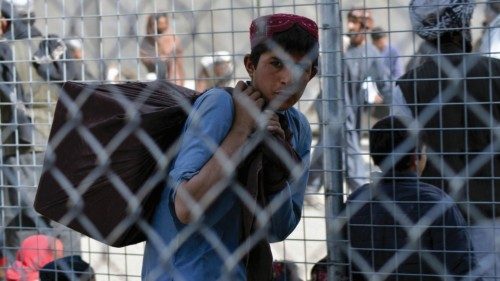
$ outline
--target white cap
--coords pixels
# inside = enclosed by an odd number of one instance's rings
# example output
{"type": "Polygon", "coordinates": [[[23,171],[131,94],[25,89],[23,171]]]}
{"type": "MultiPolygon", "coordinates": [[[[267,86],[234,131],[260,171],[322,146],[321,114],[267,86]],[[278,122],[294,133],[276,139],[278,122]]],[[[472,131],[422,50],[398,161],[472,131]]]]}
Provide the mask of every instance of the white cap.
{"type": "Polygon", "coordinates": [[[28,14],[33,11],[33,0],[3,0],[13,5],[19,14],[28,14]]]}
{"type": "Polygon", "coordinates": [[[227,51],[218,51],[210,55],[202,57],[201,59],[201,63],[203,67],[207,68],[215,63],[221,62],[225,62],[230,63],[231,61],[231,56],[229,52],[227,51]]]}
{"type": "Polygon", "coordinates": [[[82,49],[82,41],[79,39],[71,39],[67,41],[67,45],[72,49],[82,49]]]}

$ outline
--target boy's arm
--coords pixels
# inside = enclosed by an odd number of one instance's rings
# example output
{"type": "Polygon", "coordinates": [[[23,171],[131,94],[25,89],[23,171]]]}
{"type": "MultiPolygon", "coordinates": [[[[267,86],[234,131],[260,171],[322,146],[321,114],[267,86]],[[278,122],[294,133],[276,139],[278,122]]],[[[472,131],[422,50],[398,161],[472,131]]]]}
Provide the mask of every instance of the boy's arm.
{"type": "Polygon", "coordinates": [[[279,192],[273,195],[268,197],[270,204],[273,202],[280,202],[279,208],[271,214],[270,221],[270,232],[269,241],[272,242],[283,241],[292,232],[300,221],[304,197],[305,190],[309,173],[310,155],[310,150],[312,135],[308,122],[302,115],[301,125],[302,124],[300,132],[294,132],[298,135],[300,140],[296,149],[302,161],[299,165],[302,165],[302,173],[296,181],[289,180],[285,183],[285,187],[279,192]]]}
{"type": "Polygon", "coordinates": [[[236,159],[238,155],[255,126],[255,119],[253,114],[260,112],[260,108],[262,108],[264,101],[260,93],[256,91],[251,87],[240,81],[236,86],[233,95],[235,115],[233,123],[231,128],[219,147],[211,158],[199,171],[197,174],[190,179],[181,183],[177,189],[174,201],[174,206],[176,215],[180,222],[185,224],[191,222],[194,218],[191,207],[202,200],[212,187],[227,177],[223,164],[232,159],[236,159]]]}
{"type": "Polygon", "coordinates": [[[309,164],[309,155],[308,153],[302,164],[304,172],[298,181],[287,181],[285,188],[281,191],[270,198],[270,202],[275,200],[278,202],[283,202],[281,206],[276,211],[271,214],[270,227],[270,231],[269,242],[277,242],[285,240],[293,231],[301,219],[301,215],[304,197],[304,194],[308,176],[309,164]]]}

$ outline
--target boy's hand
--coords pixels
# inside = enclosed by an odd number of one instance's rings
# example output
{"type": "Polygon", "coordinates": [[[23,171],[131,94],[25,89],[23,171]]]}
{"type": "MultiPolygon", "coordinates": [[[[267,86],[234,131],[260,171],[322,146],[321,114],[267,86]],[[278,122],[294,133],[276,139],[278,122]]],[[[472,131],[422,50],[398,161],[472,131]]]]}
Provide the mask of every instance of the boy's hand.
{"type": "Polygon", "coordinates": [[[276,112],[275,112],[271,110],[265,110],[265,112],[266,116],[270,116],[268,118],[268,122],[266,127],[267,131],[271,133],[273,135],[284,140],[285,140],[285,133],[279,121],[279,117],[276,112]]]}
{"type": "Polygon", "coordinates": [[[265,102],[260,92],[256,91],[253,87],[248,85],[242,81],[239,81],[234,89],[233,93],[233,97],[235,110],[235,115],[232,129],[237,130],[242,130],[245,134],[250,134],[255,128],[265,102]]]}

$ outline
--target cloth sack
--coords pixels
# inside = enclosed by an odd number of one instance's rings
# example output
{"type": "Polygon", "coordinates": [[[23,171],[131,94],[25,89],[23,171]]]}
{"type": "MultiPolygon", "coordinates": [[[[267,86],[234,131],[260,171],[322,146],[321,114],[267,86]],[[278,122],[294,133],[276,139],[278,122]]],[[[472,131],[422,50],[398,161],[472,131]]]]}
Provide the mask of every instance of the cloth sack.
{"type": "Polygon", "coordinates": [[[190,107],[197,96],[196,92],[165,81],[156,81],[145,83],[135,82],[131,83],[94,85],[67,81],[63,86],[63,91],[57,103],[43,167],[43,173],[40,180],[34,206],[39,213],[90,237],[112,246],[119,247],[130,245],[146,240],[144,228],[149,226],[145,223],[150,218],[159,199],[168,167],[168,163],[157,158],[170,155],[167,151],[176,141],[180,135],[190,107]]]}

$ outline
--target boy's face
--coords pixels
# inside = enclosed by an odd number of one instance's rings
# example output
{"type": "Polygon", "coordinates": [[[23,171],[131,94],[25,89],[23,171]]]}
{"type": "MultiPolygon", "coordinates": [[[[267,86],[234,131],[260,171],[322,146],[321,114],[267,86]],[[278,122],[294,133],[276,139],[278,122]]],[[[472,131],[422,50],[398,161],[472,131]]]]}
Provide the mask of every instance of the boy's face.
{"type": "Polygon", "coordinates": [[[285,110],[291,107],[299,101],[309,81],[313,78],[316,73],[312,66],[312,61],[303,55],[291,55],[285,60],[283,56],[279,56],[272,51],[267,51],[261,55],[257,65],[253,64],[248,54],[245,58],[245,66],[252,81],[252,86],[261,93],[268,104],[275,110],[285,110]]]}

